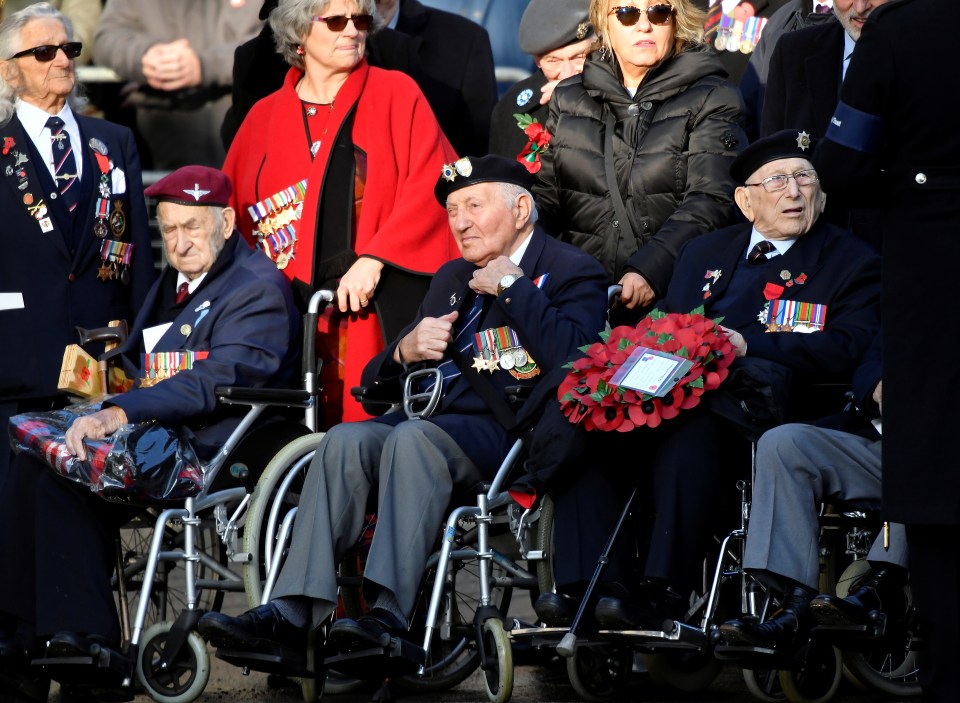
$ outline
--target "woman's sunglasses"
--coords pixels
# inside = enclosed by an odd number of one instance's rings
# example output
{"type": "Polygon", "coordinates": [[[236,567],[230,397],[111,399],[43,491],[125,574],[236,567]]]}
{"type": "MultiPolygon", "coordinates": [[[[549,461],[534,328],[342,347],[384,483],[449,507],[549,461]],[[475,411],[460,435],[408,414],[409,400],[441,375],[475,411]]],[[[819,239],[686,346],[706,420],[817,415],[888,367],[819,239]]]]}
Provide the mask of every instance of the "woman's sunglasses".
{"type": "Polygon", "coordinates": [[[615,15],[621,24],[627,27],[634,26],[640,19],[641,13],[645,12],[648,20],[652,25],[663,25],[669,22],[674,12],[673,6],[666,4],[658,4],[649,6],[645,10],[632,6],[621,6],[613,8],[609,15],[615,15]]]}
{"type": "Polygon", "coordinates": [[[373,16],[369,14],[358,14],[360,15],[347,16],[341,15],[325,17],[315,16],[311,20],[322,22],[333,32],[340,32],[344,30],[348,21],[352,20],[357,31],[365,32],[369,30],[373,22],[373,16]]]}
{"type": "Polygon", "coordinates": [[[10,60],[31,55],[39,62],[49,62],[55,59],[58,50],[62,49],[67,58],[74,59],[80,55],[82,48],[82,42],[68,42],[60,45],[43,45],[24,50],[17,53],[12,56],[10,60]]]}

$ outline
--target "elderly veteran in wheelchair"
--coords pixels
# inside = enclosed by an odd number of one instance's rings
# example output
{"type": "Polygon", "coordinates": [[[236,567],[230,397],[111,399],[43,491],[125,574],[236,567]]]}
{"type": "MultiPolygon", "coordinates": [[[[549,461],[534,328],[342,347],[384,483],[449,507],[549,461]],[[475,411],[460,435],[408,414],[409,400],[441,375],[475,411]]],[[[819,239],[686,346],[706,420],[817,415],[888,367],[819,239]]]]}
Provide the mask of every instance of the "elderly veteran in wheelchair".
{"type": "Polygon", "coordinates": [[[557,407],[549,407],[535,431],[527,467],[530,477],[553,481],[557,515],[554,532],[557,593],[542,594],[534,609],[547,624],[568,625],[618,517],[626,486],[639,482],[640,494],[654,518],[637,526],[637,541],[642,558],[636,575],[632,573],[636,553],[622,536],[597,594],[601,598],[592,612],[601,629],[658,631],[672,628],[671,620],[682,619],[702,580],[702,565],[717,524],[719,500],[729,476],[742,473],[749,456],[748,434],[760,418],[744,409],[768,410],[765,403],[748,404],[747,382],[767,388],[781,407],[788,401],[791,380],[848,382],[878,329],[879,258],[856,238],[820,219],[825,200],[809,158],[813,147],[807,132],[787,129],[751,144],[732,164],[731,173],[739,184],[734,197],[747,222],[694,238],[680,250],[665,297],[655,305],[664,312],[687,313],[702,305],[708,318],[720,318],[737,355],[725,384],[704,396],[704,402],[653,429],[642,428],[629,433],[589,433],[570,424],[557,407]],[[780,315],[785,310],[796,310],[802,317],[780,315]]]}
{"type": "MultiPolygon", "coordinates": [[[[219,170],[196,166],[180,168],[144,191],[158,200],[157,215],[169,264],[149,292],[121,353],[127,371],[141,380],[125,394],[109,397],[98,412],[80,417],[67,429],[65,441],[69,453],[83,460],[89,452],[84,440],[107,438],[125,424],[155,421],[167,426],[182,426],[201,460],[212,456],[241,420],[232,412],[218,410],[215,389],[219,386],[284,386],[296,368],[300,319],[286,280],[262,253],[250,249],[234,229],[235,213],[228,205],[231,181],[219,170]],[[151,372],[151,360],[170,352],[193,357],[192,367],[161,379],[151,372]]],[[[43,654],[42,642],[47,641],[46,656],[84,656],[93,642],[112,647],[119,645],[120,633],[110,578],[115,562],[114,538],[117,527],[132,515],[132,507],[104,501],[86,488],[64,479],[26,454],[19,454],[0,496],[0,554],[11,567],[0,581],[0,689],[46,697],[46,682],[31,679],[28,669],[30,659],[43,654]]]]}
{"type": "Polygon", "coordinates": [[[878,535],[866,557],[871,568],[852,584],[846,599],[830,594],[817,595],[820,577],[819,516],[822,501],[838,501],[869,509],[879,509],[881,494],[881,432],[882,393],[880,340],[878,336],[854,377],[853,390],[856,403],[843,416],[826,418],[820,427],[807,424],[786,424],[766,432],[758,442],[749,526],[742,566],[782,595],[782,607],[763,623],[751,618],[738,618],[720,625],[720,633],[727,644],[767,648],[789,653],[805,641],[810,629],[818,623],[835,627],[870,627],[877,622],[875,613],[882,612],[891,617],[902,618],[906,612],[907,548],[903,524],[891,523],[885,537],[878,535]]]}
{"type": "MultiPolygon", "coordinates": [[[[463,256],[439,269],[414,321],[364,369],[363,382],[398,389],[408,370],[434,366],[442,373],[443,395],[435,414],[426,419],[409,419],[402,413],[391,413],[363,422],[339,424],[326,433],[308,473],[289,551],[269,603],[237,617],[208,612],[199,622],[199,632],[213,644],[224,649],[269,653],[302,658],[310,627],[331,616],[337,601],[336,566],[358,539],[371,490],[377,495],[378,521],[363,575],[369,612],[357,620],[341,619],[333,623],[326,643],[328,650],[347,652],[382,646],[386,636],[400,639],[406,633],[428,556],[433,550],[452,497],[492,478],[512,443],[511,434],[481,397],[477,384],[487,384],[500,397],[510,385],[532,385],[563,364],[576,348],[597,339],[606,315],[606,276],[597,260],[545,234],[537,224],[529,174],[518,162],[497,156],[467,157],[445,167],[435,187],[436,198],[447,210],[449,225],[463,256]],[[451,358],[460,354],[460,368],[451,358]]],[[[536,390],[523,405],[536,407],[536,390]]]]}

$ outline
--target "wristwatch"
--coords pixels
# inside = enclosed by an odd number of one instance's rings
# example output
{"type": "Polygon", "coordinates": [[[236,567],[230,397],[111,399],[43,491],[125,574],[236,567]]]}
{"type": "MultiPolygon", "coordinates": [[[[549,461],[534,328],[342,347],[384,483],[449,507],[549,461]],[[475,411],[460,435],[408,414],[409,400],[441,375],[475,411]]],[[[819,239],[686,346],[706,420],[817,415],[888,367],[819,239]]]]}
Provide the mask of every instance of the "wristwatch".
{"type": "Polygon", "coordinates": [[[500,279],[497,288],[497,295],[500,295],[521,277],[521,275],[513,274],[507,274],[500,279]]]}

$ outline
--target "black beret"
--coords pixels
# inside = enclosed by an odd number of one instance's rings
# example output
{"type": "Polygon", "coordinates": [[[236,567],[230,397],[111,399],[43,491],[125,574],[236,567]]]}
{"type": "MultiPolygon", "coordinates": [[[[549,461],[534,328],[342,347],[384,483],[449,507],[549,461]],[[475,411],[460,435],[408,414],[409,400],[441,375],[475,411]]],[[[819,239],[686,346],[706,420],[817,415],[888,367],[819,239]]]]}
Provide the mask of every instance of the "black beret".
{"type": "Polygon", "coordinates": [[[159,201],[169,201],[187,205],[226,207],[229,203],[233,185],[227,175],[216,169],[207,166],[193,165],[179,168],[145,189],[144,194],[159,201]]]}
{"type": "Polygon", "coordinates": [[[740,184],[745,183],[755,171],[765,164],[778,159],[795,158],[802,158],[810,160],[817,141],[807,131],[796,129],[786,129],[760,139],[751,144],[736,157],[730,168],[731,176],[740,184]]]}
{"type": "Polygon", "coordinates": [[[519,45],[522,51],[531,55],[540,55],[589,37],[593,29],[589,21],[589,0],[531,0],[522,16],[519,28],[519,45]]]}
{"type": "Polygon", "coordinates": [[[489,155],[481,157],[464,157],[451,164],[445,164],[434,190],[435,196],[441,206],[446,207],[447,198],[452,193],[465,187],[485,182],[510,183],[531,191],[533,183],[533,177],[524,166],[515,160],[496,155],[489,155]]]}

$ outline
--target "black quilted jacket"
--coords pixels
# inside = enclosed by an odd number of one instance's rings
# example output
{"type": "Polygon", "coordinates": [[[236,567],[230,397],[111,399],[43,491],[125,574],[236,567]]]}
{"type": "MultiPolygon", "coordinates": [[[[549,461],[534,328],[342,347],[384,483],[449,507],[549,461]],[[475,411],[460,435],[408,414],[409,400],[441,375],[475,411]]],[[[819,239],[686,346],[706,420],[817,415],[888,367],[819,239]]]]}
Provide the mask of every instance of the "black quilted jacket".
{"type": "Polygon", "coordinates": [[[670,58],[649,73],[632,99],[624,87],[617,68],[594,52],[586,62],[583,73],[559,84],[554,94],[546,127],[553,137],[534,188],[543,226],[550,232],[600,259],[612,281],[618,281],[625,271],[637,271],[645,277],[659,297],[665,293],[677,251],[688,239],[730,224],[733,216],[732,196],[735,185],[728,172],[730,164],[747,142],[740,124],[743,108],[738,90],[722,78],[725,74],[717,58],[707,49],[692,48],[670,58]],[[632,237],[618,224],[605,176],[603,154],[606,115],[611,109],[616,120],[613,144],[616,179],[630,219],[632,237]]]}

